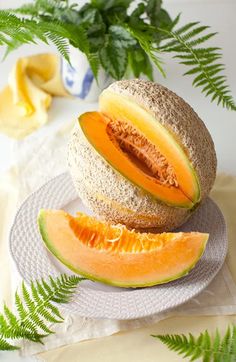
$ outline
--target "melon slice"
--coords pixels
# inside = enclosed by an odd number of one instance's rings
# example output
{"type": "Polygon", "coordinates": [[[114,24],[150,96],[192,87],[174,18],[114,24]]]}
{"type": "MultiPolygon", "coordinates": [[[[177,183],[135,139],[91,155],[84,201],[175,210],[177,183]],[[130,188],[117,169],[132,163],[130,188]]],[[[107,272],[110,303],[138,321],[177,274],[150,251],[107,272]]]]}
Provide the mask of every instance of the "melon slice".
{"type": "Polygon", "coordinates": [[[128,230],[124,225],[114,225],[105,223],[81,213],[74,217],[61,210],[41,210],[38,217],[39,230],[45,245],[51,253],[65,265],[73,271],[88,278],[108,284],[123,287],[144,287],[168,282],[186,275],[196,264],[204,252],[208,238],[208,234],[195,232],[189,233],[164,233],[160,234],[140,233],[128,230]]]}
{"type": "Polygon", "coordinates": [[[168,205],[191,209],[200,200],[200,190],[198,180],[195,172],[186,154],[175,139],[173,135],[164,127],[149,113],[141,107],[132,101],[120,95],[116,94],[107,95],[108,91],[104,91],[100,98],[100,106],[103,112],[88,112],[80,116],[79,121],[82,130],[88,141],[105,160],[115,169],[132,182],[150,194],[157,199],[168,205]],[[106,94],[106,100],[103,100],[106,94]]]}

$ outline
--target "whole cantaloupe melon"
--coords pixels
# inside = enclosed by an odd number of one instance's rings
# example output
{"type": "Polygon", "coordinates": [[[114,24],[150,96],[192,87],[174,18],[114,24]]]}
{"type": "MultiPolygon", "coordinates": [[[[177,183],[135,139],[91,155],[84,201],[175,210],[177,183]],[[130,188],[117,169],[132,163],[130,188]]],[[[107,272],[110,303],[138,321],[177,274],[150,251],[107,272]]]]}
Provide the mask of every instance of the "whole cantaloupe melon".
{"type": "Polygon", "coordinates": [[[115,223],[121,223],[133,228],[142,229],[155,228],[159,231],[169,231],[181,225],[201,203],[209,193],[215,180],[216,168],[216,156],[213,141],[205,125],[194,111],[184,100],[168,89],[153,82],[135,79],[119,81],[114,83],[102,92],[99,101],[99,112],[89,112],[81,115],[73,131],[69,144],[68,163],[75,186],[84,203],[93,210],[95,214],[108,221],[115,223]]]}

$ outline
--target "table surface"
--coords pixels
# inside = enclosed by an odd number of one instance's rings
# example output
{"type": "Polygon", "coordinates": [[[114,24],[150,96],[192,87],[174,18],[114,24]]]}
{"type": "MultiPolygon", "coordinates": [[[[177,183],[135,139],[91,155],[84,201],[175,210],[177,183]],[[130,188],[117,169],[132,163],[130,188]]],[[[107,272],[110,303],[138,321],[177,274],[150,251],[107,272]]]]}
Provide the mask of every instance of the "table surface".
{"type": "MultiPolygon", "coordinates": [[[[211,104],[210,101],[201,94],[199,89],[194,89],[191,85],[192,77],[181,77],[185,69],[169,57],[165,58],[167,74],[167,78],[163,79],[157,72],[155,76],[157,81],[173,90],[191,104],[206,124],[212,135],[216,148],[218,159],[218,172],[228,172],[236,174],[236,148],[235,144],[236,124],[236,113],[219,107],[215,104],[211,104]]],[[[233,0],[166,0],[165,4],[171,15],[175,15],[182,11],[181,22],[195,21],[198,20],[207,25],[211,26],[213,31],[218,31],[219,33],[212,43],[217,46],[221,46],[223,50],[223,61],[226,65],[226,74],[234,97],[236,100],[236,76],[235,67],[236,51],[234,34],[236,7],[236,2],[233,0]]],[[[60,114],[60,119],[64,116],[68,119],[72,119],[91,105],[74,100],[64,99],[54,99],[51,110],[49,112],[49,117],[53,122],[57,122],[57,115],[60,114]],[[60,109],[59,113],[56,111],[60,109]]],[[[49,52],[53,49],[44,45],[36,46],[28,45],[21,48],[8,56],[6,60],[0,64],[0,89],[6,84],[8,75],[17,57],[32,54],[39,52],[49,52]]],[[[14,148],[17,142],[5,136],[0,134],[0,173],[7,169],[14,161],[14,148]]],[[[0,9],[7,7],[13,7],[22,4],[23,0],[12,0],[8,2],[0,0],[0,9]]],[[[12,361],[17,362],[18,358],[10,353],[4,354],[0,352],[0,359],[4,361],[12,361]]],[[[26,358],[21,360],[27,362],[32,360],[26,358]]],[[[0,58],[4,52],[0,50],[0,58]]]]}

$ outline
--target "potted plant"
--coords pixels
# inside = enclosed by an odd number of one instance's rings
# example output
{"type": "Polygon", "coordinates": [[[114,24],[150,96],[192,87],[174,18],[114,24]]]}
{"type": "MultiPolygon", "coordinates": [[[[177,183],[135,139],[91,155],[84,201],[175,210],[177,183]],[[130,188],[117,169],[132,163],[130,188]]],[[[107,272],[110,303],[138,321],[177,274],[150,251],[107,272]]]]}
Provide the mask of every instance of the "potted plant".
{"type": "Polygon", "coordinates": [[[46,43],[50,41],[54,43],[62,56],[62,76],[65,87],[71,93],[83,99],[91,100],[96,98],[101,89],[113,79],[120,79],[130,77],[145,77],[153,79],[153,65],[165,76],[163,65],[161,58],[163,53],[171,53],[174,59],[185,65],[188,69],[185,74],[194,76],[193,86],[200,87],[204,94],[229,109],[235,110],[236,106],[226,83],[226,77],[220,73],[224,67],[219,61],[221,55],[219,47],[204,46],[207,41],[216,34],[208,31],[208,26],[204,26],[195,21],[180,27],[178,25],[180,15],[173,19],[163,7],[161,0],[142,0],[138,2],[131,0],[90,0],[81,7],[76,3],[70,5],[68,0],[35,0],[34,2],[9,11],[0,11],[0,45],[7,45],[7,53],[23,44],[30,43],[40,40],[46,43]]]}

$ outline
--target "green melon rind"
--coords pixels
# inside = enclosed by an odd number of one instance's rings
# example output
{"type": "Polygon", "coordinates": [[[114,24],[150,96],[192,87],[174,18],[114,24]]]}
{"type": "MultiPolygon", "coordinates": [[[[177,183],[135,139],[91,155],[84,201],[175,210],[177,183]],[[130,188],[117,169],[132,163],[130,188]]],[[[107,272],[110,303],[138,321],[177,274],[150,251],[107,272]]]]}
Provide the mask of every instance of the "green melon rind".
{"type": "MultiPolygon", "coordinates": [[[[117,172],[122,175],[125,179],[129,181],[134,185],[141,189],[143,192],[148,194],[153,198],[169,206],[183,208],[189,209],[191,210],[199,202],[200,198],[200,188],[197,176],[195,171],[189,161],[188,167],[191,168],[192,173],[194,180],[195,178],[196,186],[196,192],[194,200],[189,201],[189,202],[178,204],[176,204],[176,202],[167,201],[166,199],[161,197],[161,195],[155,195],[151,193],[144,188],[139,184],[134,181],[129,179],[129,177],[122,172],[119,168],[114,166],[112,162],[105,155],[100,152],[99,148],[95,146],[94,145],[88,135],[84,126],[83,125],[82,119],[86,113],[80,116],[78,120],[79,120],[79,124],[83,133],[87,140],[100,157],[101,157],[117,172]]],[[[89,113],[91,112],[86,112],[89,113]]]]}
{"type": "Polygon", "coordinates": [[[38,218],[38,222],[39,230],[45,245],[49,252],[55,256],[58,260],[72,271],[93,281],[101,282],[105,284],[118,287],[129,288],[135,288],[148,287],[160,284],[164,284],[175,280],[187,275],[195,266],[203,254],[208,240],[208,236],[207,235],[203,241],[202,247],[199,251],[199,254],[195,261],[186,269],[180,273],[173,277],[161,280],[151,281],[147,283],[139,282],[141,283],[125,283],[121,281],[115,281],[106,279],[89,274],[84,271],[77,268],[73,266],[59,254],[57,250],[54,246],[52,241],[50,239],[46,229],[45,220],[45,210],[41,209],[39,213],[38,218]]]}

